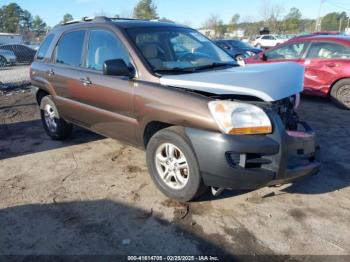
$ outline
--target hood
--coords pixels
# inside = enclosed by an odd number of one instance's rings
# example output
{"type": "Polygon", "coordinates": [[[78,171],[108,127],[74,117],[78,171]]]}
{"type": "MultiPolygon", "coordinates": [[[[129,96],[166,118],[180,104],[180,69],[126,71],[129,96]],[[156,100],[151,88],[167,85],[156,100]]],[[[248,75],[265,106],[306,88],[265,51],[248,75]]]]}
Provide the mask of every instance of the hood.
{"type": "Polygon", "coordinates": [[[257,54],[263,51],[262,49],[257,48],[251,48],[253,49],[248,50],[257,54]]]}
{"type": "Polygon", "coordinates": [[[303,89],[304,71],[304,67],[292,62],[283,62],[281,63],[257,64],[253,64],[242,67],[235,67],[227,69],[177,75],[165,75],[160,78],[160,84],[168,86],[174,86],[182,88],[207,92],[220,95],[225,94],[245,95],[257,97],[265,101],[274,101],[282,99],[297,93],[301,93],[303,89]]]}

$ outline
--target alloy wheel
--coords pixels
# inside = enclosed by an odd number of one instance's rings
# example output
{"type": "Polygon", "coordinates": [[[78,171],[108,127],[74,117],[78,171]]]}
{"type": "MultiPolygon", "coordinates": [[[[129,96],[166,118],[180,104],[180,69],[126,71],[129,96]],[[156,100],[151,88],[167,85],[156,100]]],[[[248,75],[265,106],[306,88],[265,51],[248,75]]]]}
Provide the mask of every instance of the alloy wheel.
{"type": "Polygon", "coordinates": [[[350,107],[350,85],[345,85],[341,87],[340,87],[337,93],[337,96],[342,103],[348,107],[350,107]]]}
{"type": "Polygon", "coordinates": [[[155,155],[155,163],[158,174],[164,183],[171,188],[177,190],[181,189],[185,187],[188,181],[189,177],[189,169],[188,162],[185,156],[181,150],[176,146],[170,143],[162,143],[157,149],[155,155]]]}
{"type": "Polygon", "coordinates": [[[56,120],[56,116],[55,112],[53,108],[50,104],[46,104],[44,108],[44,114],[45,122],[47,126],[47,127],[52,133],[56,132],[57,126],[56,120]]]}

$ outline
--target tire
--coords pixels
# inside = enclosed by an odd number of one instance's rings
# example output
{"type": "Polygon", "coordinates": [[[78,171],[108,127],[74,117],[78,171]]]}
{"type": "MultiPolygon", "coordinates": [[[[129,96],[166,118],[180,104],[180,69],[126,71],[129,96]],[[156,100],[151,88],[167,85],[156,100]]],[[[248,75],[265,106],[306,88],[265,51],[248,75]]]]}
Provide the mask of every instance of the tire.
{"type": "Polygon", "coordinates": [[[147,164],[151,178],[161,192],[168,197],[182,202],[186,202],[198,197],[205,192],[207,188],[204,184],[201,176],[197,160],[194,152],[186,136],[182,127],[171,127],[161,130],[152,136],[147,146],[146,154],[147,164]]]}
{"type": "Polygon", "coordinates": [[[236,55],[234,59],[236,60],[237,64],[241,66],[245,66],[244,56],[239,54],[240,55],[236,55]]]}
{"type": "Polygon", "coordinates": [[[255,47],[259,49],[263,49],[262,48],[261,44],[257,44],[255,47]]]}
{"type": "Polygon", "coordinates": [[[73,125],[69,123],[68,123],[62,118],[60,116],[58,112],[57,108],[50,95],[49,95],[42,98],[40,103],[40,107],[41,117],[42,123],[46,132],[52,139],[57,140],[62,140],[67,138],[71,135],[73,127],[73,125]]]}
{"type": "Polygon", "coordinates": [[[0,56],[0,68],[3,68],[7,66],[7,60],[2,56],[0,56]]]}
{"type": "Polygon", "coordinates": [[[237,61],[242,60],[244,60],[244,56],[240,54],[236,55],[234,59],[237,61]]]}
{"type": "Polygon", "coordinates": [[[350,79],[348,78],[349,79],[344,79],[340,80],[334,84],[331,90],[330,96],[332,101],[339,107],[345,109],[350,109],[350,79]]]}

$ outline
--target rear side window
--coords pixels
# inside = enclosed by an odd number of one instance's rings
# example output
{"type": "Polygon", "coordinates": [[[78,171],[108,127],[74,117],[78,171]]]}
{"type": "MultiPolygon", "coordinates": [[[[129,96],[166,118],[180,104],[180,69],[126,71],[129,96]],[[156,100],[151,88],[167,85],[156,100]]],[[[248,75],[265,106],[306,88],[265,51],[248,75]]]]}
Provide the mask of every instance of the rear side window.
{"type": "Polygon", "coordinates": [[[41,45],[38,51],[36,59],[37,58],[39,60],[43,60],[44,58],[48,56],[47,53],[50,46],[53,40],[54,36],[55,35],[51,34],[47,36],[44,41],[41,45]]]}
{"type": "Polygon", "coordinates": [[[332,58],[349,59],[350,57],[350,48],[344,45],[332,42],[313,42],[311,45],[307,55],[307,58],[318,58],[323,59],[327,58],[331,59],[332,58]]]}
{"type": "Polygon", "coordinates": [[[63,35],[63,36],[60,40],[56,48],[56,53],[55,62],[58,64],[62,64],[66,65],[79,67],[82,63],[82,55],[85,33],[85,31],[73,31],[75,32],[70,32],[63,35]]]}

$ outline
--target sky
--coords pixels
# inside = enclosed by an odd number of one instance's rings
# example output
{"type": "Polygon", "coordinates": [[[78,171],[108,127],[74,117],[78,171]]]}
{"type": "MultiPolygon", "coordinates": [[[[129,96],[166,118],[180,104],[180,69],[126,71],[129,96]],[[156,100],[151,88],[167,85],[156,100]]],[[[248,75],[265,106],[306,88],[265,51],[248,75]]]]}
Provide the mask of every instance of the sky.
{"type": "MultiPolygon", "coordinates": [[[[157,7],[157,11],[160,17],[164,17],[195,28],[201,27],[206,19],[212,14],[219,15],[226,24],[235,13],[240,14],[241,20],[250,21],[255,21],[261,19],[259,12],[264,1],[269,1],[271,5],[280,5],[284,9],[283,14],[285,14],[293,7],[299,8],[305,18],[317,18],[321,5],[321,15],[335,11],[344,11],[350,14],[350,0],[153,0],[157,7]]],[[[60,0],[56,1],[52,0],[0,0],[0,6],[14,2],[31,12],[33,16],[38,14],[51,27],[58,23],[62,18],[65,13],[71,13],[75,19],[87,16],[94,16],[102,13],[111,16],[118,14],[123,17],[132,15],[132,11],[138,0],[60,0]]]]}

